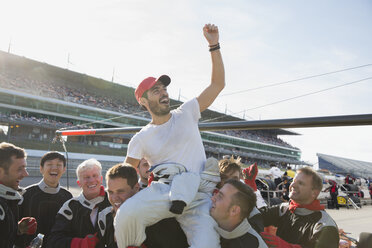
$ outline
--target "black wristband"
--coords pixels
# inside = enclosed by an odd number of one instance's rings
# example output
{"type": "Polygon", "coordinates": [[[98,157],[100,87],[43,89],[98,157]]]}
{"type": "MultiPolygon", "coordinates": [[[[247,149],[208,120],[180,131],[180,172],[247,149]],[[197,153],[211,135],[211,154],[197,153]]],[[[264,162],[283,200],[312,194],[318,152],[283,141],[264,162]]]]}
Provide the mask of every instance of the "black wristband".
{"type": "Polygon", "coordinates": [[[214,46],[209,49],[210,52],[220,49],[220,47],[219,42],[218,44],[214,46]]]}

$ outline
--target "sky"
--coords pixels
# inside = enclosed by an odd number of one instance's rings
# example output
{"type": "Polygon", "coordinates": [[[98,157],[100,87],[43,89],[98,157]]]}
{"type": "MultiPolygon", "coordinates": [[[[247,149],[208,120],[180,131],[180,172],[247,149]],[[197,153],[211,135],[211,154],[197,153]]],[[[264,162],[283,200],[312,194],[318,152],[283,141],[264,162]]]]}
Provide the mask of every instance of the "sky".
{"type": "MultiPolygon", "coordinates": [[[[261,120],[363,114],[372,114],[372,79],[372,53],[372,2],[367,0],[318,0],[308,1],[300,0],[264,1],[242,0],[158,0],[154,1],[146,0],[66,0],[62,1],[26,0],[0,0],[0,49],[22,56],[107,80],[133,87],[146,77],[167,74],[173,79],[168,89],[170,97],[184,101],[199,95],[210,82],[211,66],[208,44],[202,34],[202,27],[207,23],[214,23],[219,26],[221,50],[226,70],[226,87],[210,109],[252,120],[261,120]],[[355,67],[359,68],[302,80],[298,79],[355,67]],[[254,90],[253,89],[273,84],[279,85],[254,90]]],[[[282,136],[284,140],[301,149],[303,160],[313,164],[317,163],[316,153],[320,153],[372,162],[372,126],[288,129],[302,135],[282,136]]]]}

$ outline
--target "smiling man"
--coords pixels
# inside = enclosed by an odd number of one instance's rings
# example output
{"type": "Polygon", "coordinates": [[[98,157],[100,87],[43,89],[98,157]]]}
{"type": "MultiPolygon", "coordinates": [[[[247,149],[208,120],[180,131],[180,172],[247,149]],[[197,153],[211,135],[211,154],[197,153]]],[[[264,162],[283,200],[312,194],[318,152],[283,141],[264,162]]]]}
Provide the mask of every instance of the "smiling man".
{"type": "Polygon", "coordinates": [[[79,165],[76,170],[77,178],[78,178],[77,183],[83,191],[78,197],[75,197],[64,203],[64,204],[57,214],[56,220],[51,232],[48,241],[48,245],[51,247],[60,247],[83,248],[96,247],[96,245],[99,241],[96,235],[99,231],[97,221],[98,213],[110,205],[107,195],[102,184],[103,178],[101,173],[102,169],[101,164],[95,159],[89,159],[79,165]]]}
{"type": "Polygon", "coordinates": [[[138,181],[137,183],[138,177],[135,169],[129,165],[117,164],[109,169],[106,174],[107,189],[108,193],[109,201],[113,208],[114,213],[116,212],[122,203],[135,194],[139,191],[140,187],[138,181]]]}
{"type": "MultiPolygon", "coordinates": [[[[137,172],[133,167],[128,164],[117,164],[109,169],[106,174],[107,191],[109,200],[112,206],[104,209],[98,214],[98,220],[100,231],[100,245],[109,248],[116,248],[117,246],[114,237],[114,232],[113,219],[119,207],[128,199],[137,193],[140,189],[137,172]]],[[[145,247],[154,248],[172,248],[176,247],[181,248],[188,247],[185,235],[175,219],[166,219],[146,228],[147,238],[144,243],[145,247]]]]}
{"type": "MultiPolygon", "coordinates": [[[[201,117],[201,113],[210,106],[225,86],[225,73],[220,48],[218,27],[212,24],[206,24],[203,28],[203,33],[209,45],[208,49],[212,60],[212,71],[211,82],[200,95],[184,103],[179,107],[171,111],[170,102],[167,87],[171,81],[169,76],[163,75],[158,78],[152,77],[145,78],[138,86],[135,91],[135,96],[139,104],[149,112],[152,118],[151,122],[133,137],[129,143],[125,162],[137,168],[141,159],[145,158],[152,167],[154,173],[163,171],[168,174],[157,175],[157,178],[170,178],[170,190],[167,184],[160,182],[141,190],[138,194],[127,201],[120,207],[116,217],[115,228],[115,234],[120,248],[126,248],[130,246],[140,246],[146,238],[145,228],[163,219],[176,216],[182,216],[184,208],[189,206],[197,193],[200,181],[200,174],[203,170],[206,162],[206,155],[198,127],[198,122],[201,117]],[[143,211],[155,203],[162,203],[150,211],[143,211]]],[[[191,224],[190,218],[176,218],[180,221],[184,221],[181,225],[186,234],[190,247],[219,247],[218,236],[214,229],[215,223],[208,214],[208,206],[203,208],[207,213],[199,214],[203,211],[194,211],[194,215],[200,214],[198,225],[191,224]]],[[[211,197],[205,196],[208,205],[211,197]]]]}
{"type": "Polygon", "coordinates": [[[9,248],[13,247],[17,238],[17,235],[22,234],[33,234],[36,230],[37,224],[35,219],[31,217],[22,218],[22,220],[18,222],[19,217],[18,214],[18,205],[23,199],[20,193],[19,184],[22,179],[28,175],[26,168],[26,154],[24,149],[14,146],[13,144],[2,142],[0,145],[0,247],[9,248]]]}
{"type": "Polygon", "coordinates": [[[238,180],[232,179],[228,179],[224,184],[224,185],[212,198],[213,203],[209,213],[218,224],[217,231],[221,237],[221,248],[242,248],[246,247],[259,248],[268,248],[260,236],[249,223],[248,219],[256,204],[256,195],[250,187],[238,180]]]}
{"type": "Polygon", "coordinates": [[[113,221],[115,216],[118,209],[127,199],[131,197],[139,191],[140,187],[138,181],[138,176],[136,171],[131,165],[116,164],[107,171],[106,176],[106,180],[109,203],[112,205],[99,212],[98,216],[98,220],[100,231],[99,235],[100,237],[100,245],[110,248],[117,248],[116,242],[114,236],[114,230],[113,221]]]}
{"type": "Polygon", "coordinates": [[[339,244],[338,228],[335,222],[324,210],[324,206],[320,205],[319,200],[317,198],[323,186],[321,177],[313,170],[309,167],[305,167],[298,170],[296,175],[289,187],[289,194],[290,202],[285,203],[269,208],[261,209],[265,226],[273,225],[277,227],[277,236],[273,236],[267,233],[261,233],[269,247],[298,248],[302,247],[311,248],[337,248],[339,244]]]}
{"type": "Polygon", "coordinates": [[[32,185],[26,188],[26,192],[23,194],[24,200],[20,207],[20,217],[31,216],[37,220],[38,226],[35,235],[24,235],[22,238],[22,244],[16,244],[19,246],[24,247],[28,246],[37,233],[41,233],[45,235],[43,245],[43,247],[47,247],[48,235],[54,223],[56,215],[59,210],[66,201],[72,198],[72,194],[68,191],[60,186],[59,180],[66,170],[66,160],[64,155],[55,151],[47,152],[41,159],[40,164],[40,173],[43,175],[43,179],[37,184],[32,185]]]}

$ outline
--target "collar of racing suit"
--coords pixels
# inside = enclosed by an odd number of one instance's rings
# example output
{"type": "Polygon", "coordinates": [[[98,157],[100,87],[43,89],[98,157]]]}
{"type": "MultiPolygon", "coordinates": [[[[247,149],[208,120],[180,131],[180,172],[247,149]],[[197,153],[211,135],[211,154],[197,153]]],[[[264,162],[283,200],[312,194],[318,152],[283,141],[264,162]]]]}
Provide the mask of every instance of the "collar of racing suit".
{"type": "Polygon", "coordinates": [[[8,200],[16,200],[23,201],[23,196],[21,195],[24,191],[23,189],[15,190],[12,188],[6,186],[2,184],[0,184],[0,196],[5,199],[8,200]]]}
{"type": "Polygon", "coordinates": [[[289,209],[291,212],[295,212],[298,209],[306,209],[312,211],[320,211],[325,209],[324,205],[321,205],[319,200],[315,199],[312,203],[303,205],[298,203],[293,200],[292,199],[289,203],[289,209]]]}
{"type": "Polygon", "coordinates": [[[50,194],[57,194],[59,192],[60,188],[60,184],[58,184],[58,186],[56,188],[48,186],[45,182],[43,178],[39,183],[38,186],[43,192],[50,194]]]}
{"type": "Polygon", "coordinates": [[[226,239],[232,239],[237,238],[242,236],[246,233],[252,228],[247,219],[248,218],[244,218],[244,220],[232,231],[231,232],[224,230],[217,226],[216,229],[217,231],[220,235],[221,236],[226,239]]]}
{"type": "MultiPolygon", "coordinates": [[[[85,207],[86,207],[92,210],[96,207],[95,206],[105,200],[105,196],[100,195],[90,200],[87,200],[84,195],[82,191],[81,193],[78,197],[79,202],[85,207]]],[[[103,187],[102,185],[101,187],[103,187]]]]}

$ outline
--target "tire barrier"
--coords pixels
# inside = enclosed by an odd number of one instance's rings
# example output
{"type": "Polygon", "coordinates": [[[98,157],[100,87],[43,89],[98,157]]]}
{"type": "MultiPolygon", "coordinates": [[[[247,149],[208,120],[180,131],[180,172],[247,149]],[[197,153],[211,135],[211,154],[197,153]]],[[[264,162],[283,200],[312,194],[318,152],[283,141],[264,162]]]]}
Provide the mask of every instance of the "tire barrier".
{"type": "Polygon", "coordinates": [[[341,187],[341,191],[347,191],[358,192],[359,190],[358,186],[353,184],[343,184],[343,187],[341,187]]]}
{"type": "Polygon", "coordinates": [[[260,190],[261,194],[268,206],[272,206],[277,205],[283,202],[282,200],[274,195],[274,192],[278,192],[276,190],[276,184],[272,180],[265,178],[257,178],[255,182],[256,182],[257,188],[258,189],[260,190]]]}

